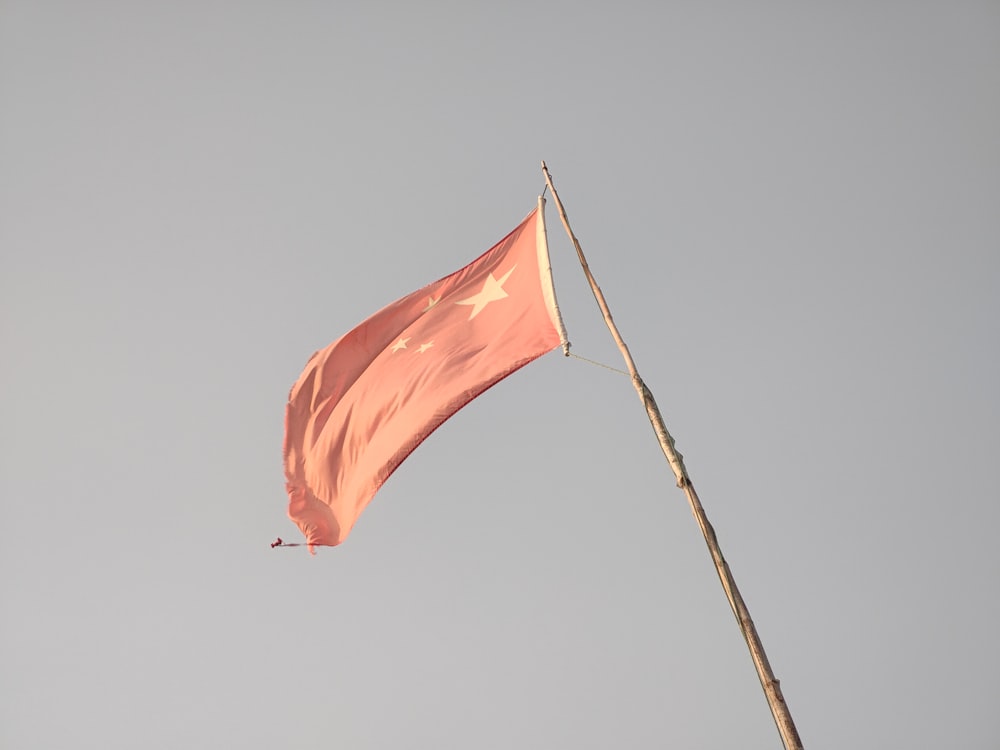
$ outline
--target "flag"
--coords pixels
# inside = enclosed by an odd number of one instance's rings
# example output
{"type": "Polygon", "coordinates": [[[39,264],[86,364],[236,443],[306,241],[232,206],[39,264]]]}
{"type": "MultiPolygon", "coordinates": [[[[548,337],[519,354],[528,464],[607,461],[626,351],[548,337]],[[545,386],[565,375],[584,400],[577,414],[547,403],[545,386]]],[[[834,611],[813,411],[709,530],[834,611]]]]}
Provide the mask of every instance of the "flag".
{"type": "Polygon", "coordinates": [[[542,198],[537,208],[503,240],[467,266],[383,308],[311,358],[290,393],[285,422],[284,461],[290,515],[310,545],[339,545],[348,535],[358,517],[389,476],[424,439],[464,405],[508,375],[566,341],[552,285],[544,226],[542,198]]]}

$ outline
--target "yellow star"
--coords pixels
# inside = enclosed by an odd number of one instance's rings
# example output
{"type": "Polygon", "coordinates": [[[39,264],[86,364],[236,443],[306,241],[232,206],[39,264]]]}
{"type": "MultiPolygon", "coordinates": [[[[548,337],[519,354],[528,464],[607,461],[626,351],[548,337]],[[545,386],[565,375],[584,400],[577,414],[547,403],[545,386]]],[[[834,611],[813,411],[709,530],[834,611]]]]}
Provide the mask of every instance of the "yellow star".
{"type": "Polygon", "coordinates": [[[484,283],[482,290],[472,297],[462,300],[456,302],[456,304],[473,306],[469,319],[470,320],[480,313],[489,303],[508,297],[508,295],[502,287],[516,267],[516,264],[505,274],[498,280],[490,273],[484,283]]]}
{"type": "Polygon", "coordinates": [[[400,349],[404,349],[407,348],[407,343],[410,339],[409,337],[407,338],[401,338],[391,347],[391,351],[394,353],[400,349]]]}
{"type": "Polygon", "coordinates": [[[428,299],[428,303],[426,307],[421,311],[426,312],[433,308],[440,300],[440,296],[436,298],[429,296],[428,299]]]}
{"type": "Polygon", "coordinates": [[[421,344],[418,348],[418,353],[423,353],[433,346],[434,342],[430,341],[431,342],[421,344]]]}

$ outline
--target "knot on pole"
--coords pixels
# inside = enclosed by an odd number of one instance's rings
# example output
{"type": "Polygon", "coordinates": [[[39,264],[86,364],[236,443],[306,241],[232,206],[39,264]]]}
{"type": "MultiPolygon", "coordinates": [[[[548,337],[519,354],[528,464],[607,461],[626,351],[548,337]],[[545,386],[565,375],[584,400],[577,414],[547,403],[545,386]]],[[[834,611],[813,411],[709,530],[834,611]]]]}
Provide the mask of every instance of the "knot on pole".
{"type": "Polygon", "coordinates": [[[636,372],[632,378],[665,456],[675,475],[677,486],[682,489],[690,484],[683,461],[683,456],[676,448],[674,439],[667,429],[661,414],[652,393],[636,372]]]}

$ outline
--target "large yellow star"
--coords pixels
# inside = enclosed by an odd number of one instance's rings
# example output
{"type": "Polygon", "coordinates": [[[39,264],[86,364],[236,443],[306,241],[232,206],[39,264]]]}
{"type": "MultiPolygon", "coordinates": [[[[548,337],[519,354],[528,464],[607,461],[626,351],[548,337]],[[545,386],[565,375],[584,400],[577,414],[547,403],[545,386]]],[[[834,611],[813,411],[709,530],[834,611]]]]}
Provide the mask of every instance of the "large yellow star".
{"type": "Polygon", "coordinates": [[[456,302],[457,305],[473,305],[469,320],[475,317],[490,303],[508,297],[507,293],[502,287],[516,267],[516,264],[498,280],[490,273],[484,283],[482,290],[474,296],[456,302]]]}

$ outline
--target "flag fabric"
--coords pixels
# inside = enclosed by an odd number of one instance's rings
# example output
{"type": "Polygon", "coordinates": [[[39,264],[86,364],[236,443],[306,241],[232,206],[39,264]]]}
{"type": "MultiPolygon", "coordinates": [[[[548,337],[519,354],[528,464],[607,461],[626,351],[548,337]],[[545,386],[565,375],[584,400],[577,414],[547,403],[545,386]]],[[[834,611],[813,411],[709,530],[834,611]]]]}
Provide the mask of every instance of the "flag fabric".
{"type": "Polygon", "coordinates": [[[291,390],[286,411],[284,460],[290,515],[310,545],[338,545],[347,537],[359,515],[396,468],[426,437],[463,406],[506,376],[567,341],[552,287],[544,224],[542,198],[536,209],[504,239],[466,267],[383,308],[329,346],[315,353],[291,390]]]}

